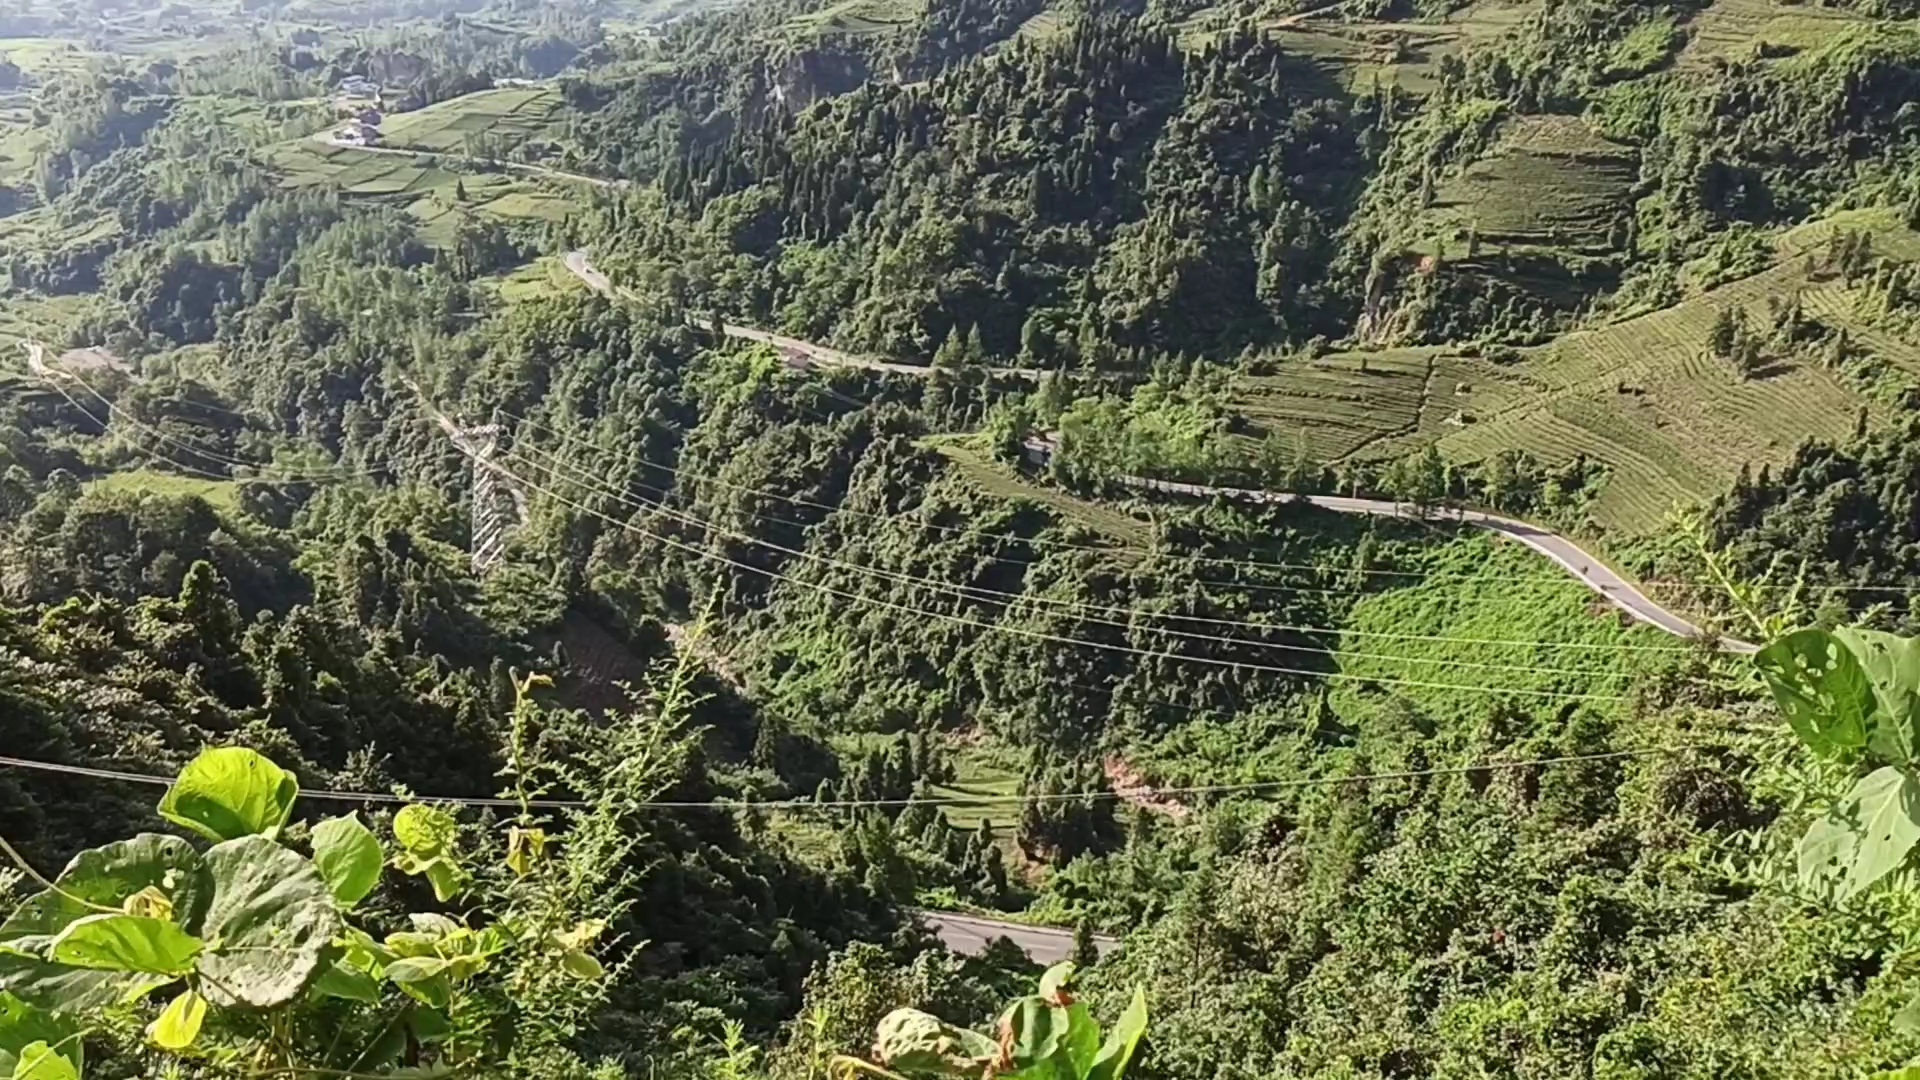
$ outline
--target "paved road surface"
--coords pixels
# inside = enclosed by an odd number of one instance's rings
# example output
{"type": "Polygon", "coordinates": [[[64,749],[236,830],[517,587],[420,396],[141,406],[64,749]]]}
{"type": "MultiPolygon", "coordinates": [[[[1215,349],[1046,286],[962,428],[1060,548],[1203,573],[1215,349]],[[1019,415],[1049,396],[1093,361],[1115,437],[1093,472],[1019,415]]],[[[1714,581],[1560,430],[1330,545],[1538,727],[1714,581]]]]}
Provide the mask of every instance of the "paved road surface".
{"type": "MultiPolygon", "coordinates": [[[[811,342],[763,330],[723,322],[721,329],[728,336],[772,345],[784,356],[822,367],[850,367],[923,377],[935,370],[928,366],[898,363],[834,349],[811,342]]],[[[604,273],[596,269],[584,251],[570,251],[563,256],[563,263],[569,271],[594,290],[610,297],[624,297],[626,292],[615,287],[604,273]]],[[[1043,372],[1037,369],[995,367],[988,370],[995,375],[1037,380],[1043,372]]]]}
{"type": "MultiPolygon", "coordinates": [[[[1680,637],[1702,638],[1706,632],[1660,605],[1599,560],[1563,536],[1522,521],[1478,511],[1449,508],[1425,509],[1392,501],[1332,496],[1302,496],[1289,493],[1197,485],[1131,477],[1122,479],[1128,486],[1200,497],[1221,497],[1254,502],[1279,503],[1302,501],[1335,512],[1404,518],[1462,521],[1504,535],[1547,557],[1631,617],[1680,637]]],[[[1719,644],[1728,652],[1751,653],[1757,648],[1748,642],[1722,638],[1719,644]]]]}
{"type": "MultiPolygon", "coordinates": [[[[1256,502],[1281,503],[1301,500],[1335,512],[1413,519],[1440,518],[1468,523],[1507,536],[1543,555],[1630,616],[1679,637],[1696,639],[1708,636],[1703,630],[1652,600],[1600,560],[1561,535],[1525,522],[1484,512],[1449,508],[1424,510],[1413,505],[1381,500],[1327,496],[1300,496],[1290,493],[1187,484],[1134,477],[1122,480],[1131,486],[1199,497],[1223,497],[1256,502]]],[[[769,343],[787,354],[830,366],[855,366],[920,375],[929,372],[927,367],[889,363],[845,353],[800,340],[749,328],[726,325],[722,328],[730,336],[769,343]]],[[[573,251],[563,256],[566,267],[591,287],[610,296],[619,292],[582,251],[573,251]]],[[[1753,644],[1733,639],[1720,639],[1720,646],[1729,652],[1750,653],[1757,650],[1753,644]]],[[[1016,374],[1036,375],[1017,369],[1001,369],[1016,374]]]]}
{"type": "Polygon", "coordinates": [[[554,169],[550,167],[501,159],[477,158],[457,153],[419,148],[368,146],[337,140],[329,130],[312,135],[312,140],[330,147],[368,153],[411,157],[424,156],[457,160],[518,173],[587,184],[605,188],[625,187],[630,182],[623,180],[613,180],[554,169]]]}
{"type": "MultiPolygon", "coordinates": [[[[950,950],[963,955],[981,955],[992,941],[1002,937],[1010,938],[1037,963],[1052,964],[1071,958],[1074,931],[943,912],[923,911],[918,913],[950,950]]],[[[1103,956],[1119,945],[1118,939],[1095,935],[1096,947],[1103,956]]]]}

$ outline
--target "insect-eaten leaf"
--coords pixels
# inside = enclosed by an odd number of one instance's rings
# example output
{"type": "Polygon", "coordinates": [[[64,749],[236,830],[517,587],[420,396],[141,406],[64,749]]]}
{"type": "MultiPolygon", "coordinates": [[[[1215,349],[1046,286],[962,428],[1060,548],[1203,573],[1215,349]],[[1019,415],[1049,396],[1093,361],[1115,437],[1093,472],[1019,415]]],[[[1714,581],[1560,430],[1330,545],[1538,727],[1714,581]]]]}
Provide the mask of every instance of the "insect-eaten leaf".
{"type": "Polygon", "coordinates": [[[1873,689],[1877,705],[1867,733],[1867,746],[1881,761],[1906,765],[1920,758],[1920,641],[1882,632],[1852,629],[1834,630],[1834,637],[1850,650],[1858,660],[1873,689]]]}
{"type": "Polygon", "coordinates": [[[1803,887],[1839,902],[1849,900],[1904,865],[1916,842],[1920,842],[1920,781],[1908,770],[1887,766],[1860,781],[1833,811],[1810,827],[1797,848],[1799,875],[1803,887]]]}
{"type": "Polygon", "coordinates": [[[83,917],[68,925],[48,946],[47,959],[54,963],[78,968],[159,975],[180,976],[192,971],[203,942],[169,920],[121,914],[99,914],[83,917]]]}
{"type": "Polygon", "coordinates": [[[204,858],[216,888],[200,932],[212,944],[200,957],[198,969],[205,978],[205,992],[215,1006],[269,1008],[294,1001],[319,974],[326,951],[344,927],[329,887],[309,860],[261,836],[248,836],[211,847],[204,858]]]}
{"type": "Polygon", "coordinates": [[[379,841],[355,813],[323,821],[313,828],[312,839],[315,866],[343,907],[351,909],[377,885],[385,857],[379,841]]]}
{"type": "Polygon", "coordinates": [[[1789,634],[1756,653],[1754,663],[1797,736],[1814,752],[1824,757],[1836,757],[1866,745],[1870,719],[1877,706],[1873,686],[1858,658],[1844,642],[1826,630],[1810,629],[1789,634]]]}
{"type": "Polygon", "coordinates": [[[163,1049],[178,1051],[191,1046],[198,1037],[208,1011],[208,1002],[198,993],[189,988],[176,996],[147,1028],[147,1034],[150,1040],[163,1049]]]}
{"type": "Polygon", "coordinates": [[[205,750],[184,768],[157,807],[163,817],[218,842],[250,835],[276,838],[290,816],[299,788],[294,776],[254,750],[231,747],[205,750]]]}
{"type": "Polygon", "coordinates": [[[880,1063],[900,1072],[941,1073],[972,1079],[980,1076],[999,1056],[999,1046],[985,1035],[949,1024],[930,1014],[914,1009],[897,1009],[885,1016],[878,1026],[873,1055],[880,1063]]]}
{"type": "Polygon", "coordinates": [[[0,988],[47,1009],[74,1010],[114,1004],[148,977],[111,970],[72,967],[47,961],[44,953],[55,937],[74,921],[95,914],[99,908],[124,909],[132,898],[150,889],[165,895],[172,906],[175,923],[191,929],[205,908],[212,888],[200,856],[184,839],[156,834],[143,835],[80,852],[55,880],[58,888],[31,896],[0,924],[0,988]]]}

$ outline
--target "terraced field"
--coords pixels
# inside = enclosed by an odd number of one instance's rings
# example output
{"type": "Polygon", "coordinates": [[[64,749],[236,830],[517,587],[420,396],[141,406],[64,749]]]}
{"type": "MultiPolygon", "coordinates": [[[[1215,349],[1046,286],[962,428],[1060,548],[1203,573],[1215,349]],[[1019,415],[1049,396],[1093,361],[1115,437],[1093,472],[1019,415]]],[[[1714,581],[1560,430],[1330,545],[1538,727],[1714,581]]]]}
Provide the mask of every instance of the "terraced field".
{"type": "Polygon", "coordinates": [[[1609,233],[1631,208],[1631,193],[1640,168],[1635,150],[1601,137],[1578,118],[1569,116],[1520,116],[1506,122],[1492,151],[1440,186],[1433,206],[1422,217],[1418,232],[1424,237],[1444,237],[1456,258],[1463,251],[1467,233],[1476,232],[1481,245],[1539,247],[1597,255],[1611,249],[1609,233]]]}
{"type": "Polygon", "coordinates": [[[1081,499],[1055,487],[1037,484],[1024,478],[1014,469],[989,457],[975,447],[948,439],[930,440],[930,445],[953,462],[967,481],[986,494],[1004,499],[1023,499],[1041,504],[1065,518],[1126,545],[1141,546],[1151,543],[1152,531],[1148,525],[1108,505],[1081,499]]]}
{"type": "Polygon", "coordinates": [[[786,24],[790,30],[813,35],[826,34],[868,35],[899,29],[913,23],[921,13],[923,5],[912,0],[842,0],[829,6],[795,16],[786,24]]]}
{"type": "Polygon", "coordinates": [[[383,144],[394,148],[463,153],[476,139],[512,147],[554,136],[550,125],[565,107],[559,89],[551,86],[509,87],[477,92],[410,112],[390,115],[380,127],[383,144]]]}
{"type": "Polygon", "coordinates": [[[1276,375],[1239,378],[1235,383],[1234,408],[1251,423],[1249,441],[1276,434],[1285,439],[1304,433],[1310,455],[1325,463],[1372,455],[1380,445],[1397,446],[1409,440],[1438,438],[1473,422],[1478,413],[1502,410],[1531,389],[1510,383],[1499,366],[1449,349],[1408,348],[1338,354],[1316,360],[1289,363],[1276,375]]]}
{"type": "MultiPolygon", "coordinates": [[[[1781,463],[1805,437],[1845,438],[1863,409],[1874,419],[1885,419],[1886,408],[1833,371],[1813,363],[1784,364],[1747,380],[1707,354],[1705,341],[1720,310],[1738,307],[1761,317],[1768,297],[1799,294],[1809,315],[1847,329],[1853,340],[1907,373],[1920,374],[1920,349],[1856,319],[1851,291],[1838,280],[1809,280],[1797,254],[1819,246],[1832,229],[1845,225],[1872,229],[1878,253],[1898,259],[1920,259],[1920,236],[1900,226],[1891,216],[1862,210],[1803,227],[1782,238],[1782,262],[1764,272],[1722,286],[1674,307],[1597,329],[1576,332],[1525,354],[1513,367],[1491,370],[1511,395],[1506,405],[1477,413],[1472,424],[1438,435],[1438,443],[1450,460],[1474,461],[1506,448],[1520,448],[1555,464],[1581,453],[1611,465],[1614,475],[1594,508],[1596,524],[1633,533],[1657,527],[1674,504],[1705,501],[1723,490],[1744,464],[1781,463]]],[[[1376,442],[1368,454],[1409,453],[1421,437],[1376,442]]]]}
{"type": "Polygon", "coordinates": [[[437,162],[432,156],[374,153],[302,139],[277,145],[267,155],[268,163],[282,174],[282,185],[289,188],[330,187],[347,195],[401,204],[420,221],[426,241],[441,246],[451,241],[463,210],[504,221],[561,219],[574,208],[577,193],[524,176],[498,173],[461,173],[437,162]],[[458,195],[463,188],[467,196],[463,202],[458,195]]]}
{"type": "MultiPolygon", "coordinates": [[[[1435,87],[1441,58],[1458,53],[1471,42],[1492,38],[1520,23],[1537,5],[1531,0],[1479,0],[1437,22],[1344,21],[1338,5],[1308,17],[1286,16],[1267,22],[1268,32],[1289,51],[1309,60],[1325,76],[1347,90],[1365,88],[1375,80],[1417,93],[1426,93],[1435,87]]],[[[1220,29],[1210,10],[1190,19],[1182,44],[1202,44],[1206,36],[1220,29]]]]}
{"type": "Polygon", "coordinates": [[[1815,48],[1866,22],[1856,13],[1843,9],[1805,4],[1788,4],[1773,0],[1720,0],[1695,15],[1687,25],[1689,39],[1677,58],[1683,67],[1702,68],[1716,60],[1751,59],[1758,44],[1796,49],[1815,48]]]}

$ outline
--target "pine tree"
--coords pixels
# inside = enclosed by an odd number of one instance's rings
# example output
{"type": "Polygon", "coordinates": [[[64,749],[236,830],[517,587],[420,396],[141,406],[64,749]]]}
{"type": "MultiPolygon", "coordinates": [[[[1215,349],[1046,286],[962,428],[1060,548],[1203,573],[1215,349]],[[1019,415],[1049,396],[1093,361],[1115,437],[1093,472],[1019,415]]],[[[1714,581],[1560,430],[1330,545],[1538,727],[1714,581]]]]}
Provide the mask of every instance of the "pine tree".
{"type": "Polygon", "coordinates": [[[1087,917],[1083,916],[1075,924],[1072,950],[1069,958],[1074,964],[1077,971],[1082,972],[1090,970],[1099,962],[1100,956],[1090,921],[1087,917]]]}
{"type": "Polygon", "coordinates": [[[1724,359],[1732,355],[1740,333],[1739,319],[1733,308],[1723,308],[1717,314],[1710,332],[1709,344],[1714,356],[1724,359]]]}

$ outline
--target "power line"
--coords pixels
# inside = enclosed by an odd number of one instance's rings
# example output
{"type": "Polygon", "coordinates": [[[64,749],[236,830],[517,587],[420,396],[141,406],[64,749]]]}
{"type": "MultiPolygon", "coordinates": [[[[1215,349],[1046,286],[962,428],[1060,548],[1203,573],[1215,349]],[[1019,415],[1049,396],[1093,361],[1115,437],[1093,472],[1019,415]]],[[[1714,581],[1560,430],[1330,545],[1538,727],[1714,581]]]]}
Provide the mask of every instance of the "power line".
{"type": "MultiPolygon", "coordinates": [[[[899,522],[901,515],[879,514],[738,484],[680,467],[657,463],[641,457],[635,463],[683,479],[844,515],[892,523],[899,522]]],[[[1014,534],[972,531],[964,527],[917,519],[914,526],[986,539],[1002,539],[1017,543],[1108,554],[1123,553],[1150,555],[1173,553],[1135,546],[1087,544],[1047,537],[1024,537],[1014,534]]],[[[1431,571],[1397,570],[1370,568],[1335,568],[1314,564],[1267,560],[1192,555],[1179,557],[1193,562],[1239,568],[1252,567],[1310,571],[1320,573],[1422,578],[1439,577],[1431,571]]],[[[1566,574],[1521,576],[1475,577],[1475,582],[1526,583],[1566,583],[1569,579],[1566,574]]],[[[571,443],[585,443],[582,439],[503,409],[498,414],[571,443]]],[[[1268,585],[1264,588],[1292,591],[1351,592],[1355,589],[1317,589],[1268,585]]],[[[809,524],[747,511],[752,516],[802,526],[809,524]]],[[[996,561],[1023,564],[1032,562],[996,556],[985,556],[996,561]]],[[[1261,588],[1259,583],[1225,582],[1202,582],[1261,588]]],[[[663,493],[669,490],[644,484],[635,485],[663,493]]]]}
{"type": "MultiPolygon", "coordinates": [[[[820,810],[906,807],[912,805],[967,807],[986,805],[1017,805],[1070,801],[1123,800],[1133,797],[1161,798],[1292,789],[1447,776],[1666,755],[1708,748],[1691,744],[1451,766],[1343,776],[1152,788],[1144,792],[1108,790],[997,795],[991,794],[898,799],[816,800],[801,798],[761,802],[732,800],[684,801],[639,801],[627,805],[637,809],[678,810],[820,810]]],[[[433,803],[473,807],[518,809],[522,805],[517,799],[438,796],[403,796],[390,793],[348,792],[301,788],[299,797],[321,800],[385,804],[433,803]]],[[[174,781],[167,777],[0,756],[0,767],[170,788],[174,781]]],[[[547,809],[585,808],[591,804],[583,800],[529,800],[525,806],[547,809]]]]}
{"type": "MultiPolygon", "coordinates": [[[[854,572],[939,591],[969,599],[1012,606],[1020,601],[1055,605],[1094,624],[1125,630],[1138,629],[1134,624],[1086,616],[1087,611],[1175,621],[1186,621],[1265,631],[1276,629],[1258,623],[1154,612],[939,581],[846,562],[778,544],[721,527],[658,503],[627,499],[610,490],[574,478],[573,482],[597,494],[606,495],[625,506],[656,510],[674,520],[778,552],[854,572]]],[[[1604,670],[1544,667],[1439,658],[1350,652],[1352,658],[1538,674],[1587,676],[1616,674],[1604,670]]],[[[1333,651],[1325,645],[1302,645],[1184,631],[1168,627],[1146,627],[1177,638],[1238,646],[1327,655],[1333,651]]]]}
{"type": "MultiPolygon", "coordinates": [[[[62,375],[80,386],[106,406],[109,418],[118,415],[136,429],[192,455],[233,468],[260,470],[272,467],[195,446],[143,422],[129,410],[116,404],[78,375],[69,372],[62,375]]],[[[212,479],[278,483],[311,483],[387,473],[384,467],[341,467],[329,470],[303,473],[297,471],[285,475],[236,478],[185,464],[162,456],[163,461],[212,479]]],[[[61,387],[53,376],[41,375],[41,380],[57,392],[82,414],[105,430],[110,427],[110,421],[101,419],[61,387]]]]}
{"type": "Polygon", "coordinates": [[[1438,683],[1392,677],[1298,669],[1081,640],[1022,627],[983,622],[943,612],[900,605],[882,599],[792,577],[736,560],[644,529],[568,499],[508,470],[494,461],[484,464],[501,472],[506,477],[579,512],[594,516],[614,526],[699,557],[777,580],[919,618],[931,617],[965,626],[1062,644],[1160,659],[1204,664],[1238,670],[1431,689],[1568,700],[1627,701],[1622,695],[1587,694],[1438,683]]]}

